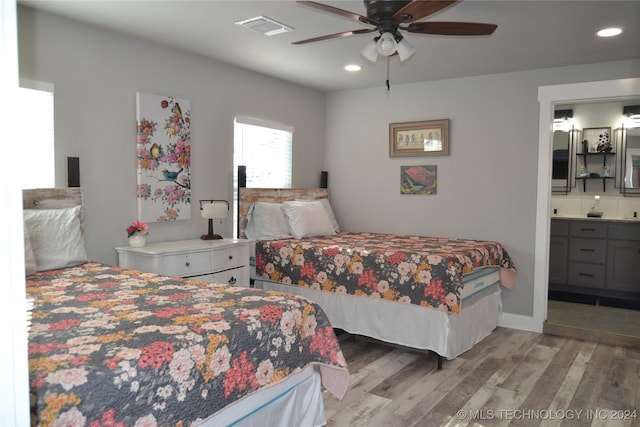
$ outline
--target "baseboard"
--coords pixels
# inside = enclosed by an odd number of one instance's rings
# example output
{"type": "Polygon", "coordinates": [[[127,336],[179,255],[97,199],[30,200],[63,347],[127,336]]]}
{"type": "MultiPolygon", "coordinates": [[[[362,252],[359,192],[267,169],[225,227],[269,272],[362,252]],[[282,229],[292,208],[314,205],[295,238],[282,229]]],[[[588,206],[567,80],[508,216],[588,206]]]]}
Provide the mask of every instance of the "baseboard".
{"type": "Polygon", "coordinates": [[[501,319],[499,320],[498,325],[502,327],[520,330],[529,331],[535,331],[535,328],[533,326],[533,316],[526,316],[508,313],[502,313],[501,319]]]}

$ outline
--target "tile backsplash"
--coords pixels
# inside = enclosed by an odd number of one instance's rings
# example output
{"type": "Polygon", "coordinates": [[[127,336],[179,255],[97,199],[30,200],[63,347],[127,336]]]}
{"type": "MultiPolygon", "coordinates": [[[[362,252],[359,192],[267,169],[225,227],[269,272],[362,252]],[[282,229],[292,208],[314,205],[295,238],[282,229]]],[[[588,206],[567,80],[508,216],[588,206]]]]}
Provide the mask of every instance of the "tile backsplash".
{"type": "Polygon", "coordinates": [[[551,201],[551,216],[570,216],[585,217],[593,205],[595,211],[603,212],[603,218],[633,218],[635,211],[640,218],[640,197],[634,198],[629,198],[601,195],[598,201],[593,194],[581,196],[552,196],[551,201]]]}

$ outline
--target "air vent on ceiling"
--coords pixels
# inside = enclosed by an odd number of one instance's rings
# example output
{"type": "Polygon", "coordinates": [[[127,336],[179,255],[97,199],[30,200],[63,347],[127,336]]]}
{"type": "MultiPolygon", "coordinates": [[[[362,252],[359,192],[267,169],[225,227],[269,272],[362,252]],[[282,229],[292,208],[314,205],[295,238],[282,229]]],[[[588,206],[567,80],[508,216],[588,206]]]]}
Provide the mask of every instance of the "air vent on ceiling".
{"type": "Polygon", "coordinates": [[[235,22],[237,24],[269,36],[285,33],[293,30],[293,28],[287,26],[262,15],[257,17],[248,19],[241,21],[235,22]]]}

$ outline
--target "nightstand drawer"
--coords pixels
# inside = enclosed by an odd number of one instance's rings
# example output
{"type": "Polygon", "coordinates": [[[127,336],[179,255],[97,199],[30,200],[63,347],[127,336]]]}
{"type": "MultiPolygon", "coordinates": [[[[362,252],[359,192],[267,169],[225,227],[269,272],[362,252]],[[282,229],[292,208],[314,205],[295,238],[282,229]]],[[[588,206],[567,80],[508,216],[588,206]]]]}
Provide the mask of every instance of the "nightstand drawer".
{"type": "Polygon", "coordinates": [[[212,283],[221,283],[241,287],[250,287],[249,278],[249,270],[248,265],[244,267],[231,269],[217,273],[194,277],[194,279],[201,280],[212,283]]]}
{"type": "Polygon", "coordinates": [[[221,270],[225,270],[236,267],[246,266],[249,262],[249,258],[248,245],[238,245],[231,247],[212,251],[212,270],[216,271],[221,270]]]}
{"type": "Polygon", "coordinates": [[[573,261],[578,261],[582,262],[604,264],[606,261],[606,240],[594,239],[572,238],[569,244],[569,259],[573,261]]]}
{"type": "Polygon", "coordinates": [[[228,283],[233,280],[248,286],[249,280],[249,241],[242,239],[225,239],[211,240],[193,239],[187,240],[151,243],[143,247],[137,248],[126,246],[115,248],[119,256],[119,265],[124,268],[128,268],[157,273],[165,276],[198,278],[202,280],[211,281],[212,276],[217,282],[228,283]],[[237,270],[233,275],[226,273],[219,277],[215,275],[233,269],[237,270]]]}
{"type": "Polygon", "coordinates": [[[209,272],[211,271],[211,252],[193,252],[185,254],[166,255],[161,258],[159,269],[160,269],[159,273],[163,275],[178,276],[189,276],[209,272]]]}

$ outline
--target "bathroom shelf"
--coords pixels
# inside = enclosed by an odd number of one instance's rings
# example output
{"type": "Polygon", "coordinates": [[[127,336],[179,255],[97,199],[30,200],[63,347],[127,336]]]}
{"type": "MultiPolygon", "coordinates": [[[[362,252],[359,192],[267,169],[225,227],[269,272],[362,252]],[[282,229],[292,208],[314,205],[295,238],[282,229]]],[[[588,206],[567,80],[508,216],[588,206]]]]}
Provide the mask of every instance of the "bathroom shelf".
{"type": "MultiPolygon", "coordinates": [[[[587,164],[587,158],[590,157],[600,156],[603,160],[602,164],[605,166],[607,165],[607,156],[615,156],[615,152],[591,152],[587,153],[576,153],[576,156],[583,156],[585,167],[587,164]]],[[[583,180],[583,192],[586,192],[586,184],[587,180],[602,180],[603,186],[603,192],[606,192],[606,180],[615,179],[615,175],[613,176],[608,176],[590,177],[592,176],[584,177],[576,177],[576,180],[583,180]]]]}
{"type": "Polygon", "coordinates": [[[616,153],[612,151],[610,152],[596,152],[580,153],[576,153],[577,156],[600,156],[615,155],[616,153]]]}
{"type": "Polygon", "coordinates": [[[583,192],[586,192],[586,181],[589,180],[602,180],[603,184],[603,192],[606,192],[606,180],[611,179],[615,179],[615,175],[610,177],[576,177],[576,180],[583,180],[583,192]]]}

